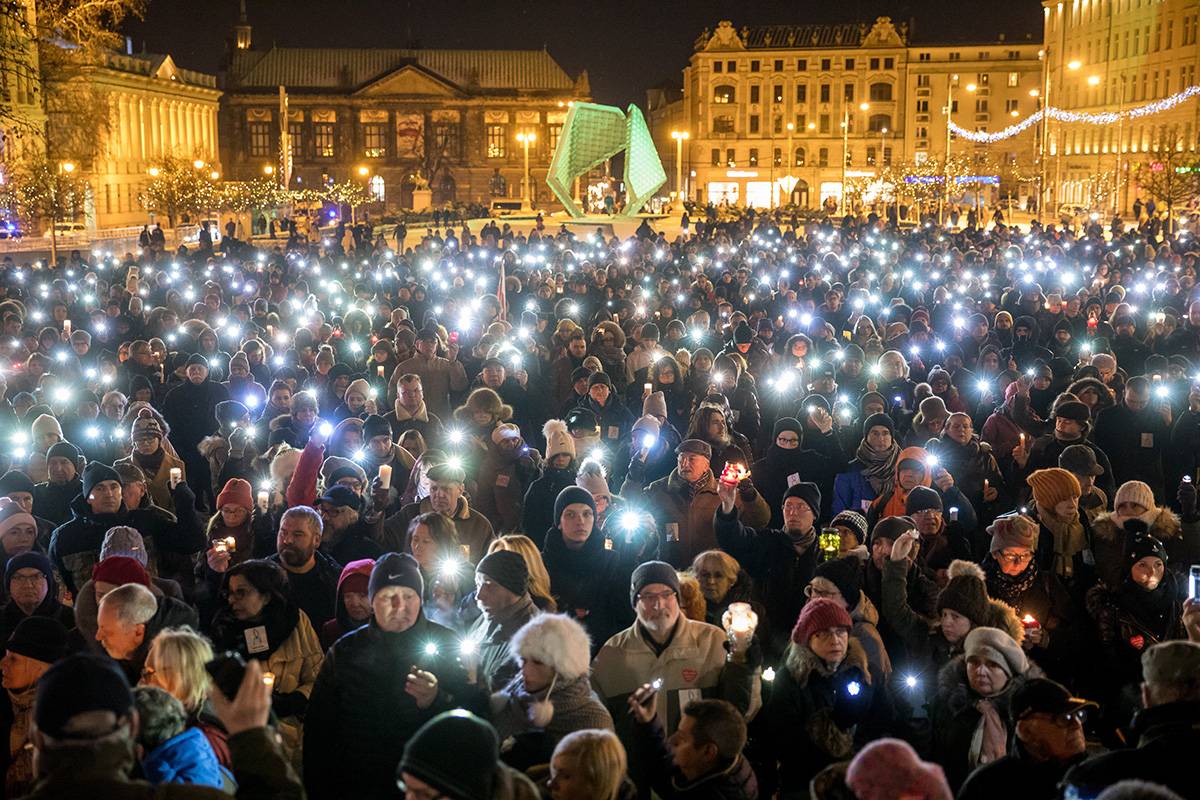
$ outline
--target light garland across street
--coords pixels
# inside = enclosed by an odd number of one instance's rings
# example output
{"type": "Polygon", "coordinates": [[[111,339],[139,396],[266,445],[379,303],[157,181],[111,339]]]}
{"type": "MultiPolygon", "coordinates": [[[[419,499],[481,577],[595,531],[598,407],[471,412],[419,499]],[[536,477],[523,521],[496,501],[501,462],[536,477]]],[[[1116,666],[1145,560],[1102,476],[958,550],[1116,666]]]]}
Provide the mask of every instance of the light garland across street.
{"type": "Polygon", "coordinates": [[[1175,94],[1157,101],[1118,112],[1084,113],[1067,111],[1054,107],[1040,110],[1020,121],[994,133],[968,130],[952,122],[948,126],[956,136],[978,143],[994,143],[1016,136],[1037,123],[1046,115],[1061,122],[1101,125],[1109,125],[1118,122],[1121,118],[1135,119],[1167,111],[1187,101],[1200,94],[1200,86],[1193,85],[1175,94]]]}

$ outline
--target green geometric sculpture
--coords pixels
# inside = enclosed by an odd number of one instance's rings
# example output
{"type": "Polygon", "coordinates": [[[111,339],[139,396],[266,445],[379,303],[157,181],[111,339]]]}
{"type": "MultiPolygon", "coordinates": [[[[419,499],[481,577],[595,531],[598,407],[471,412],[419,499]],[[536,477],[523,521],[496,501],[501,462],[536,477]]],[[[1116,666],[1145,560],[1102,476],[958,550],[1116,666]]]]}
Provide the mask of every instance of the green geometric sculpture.
{"type": "Polygon", "coordinates": [[[569,110],[548,171],[547,184],[572,217],[581,217],[585,214],[572,200],[570,188],[573,180],[622,150],[626,153],[623,177],[627,196],[625,208],[619,216],[630,217],[636,214],[644,204],[666,181],[666,175],[643,116],[637,106],[630,104],[626,113],[616,107],[576,102],[569,110]]]}

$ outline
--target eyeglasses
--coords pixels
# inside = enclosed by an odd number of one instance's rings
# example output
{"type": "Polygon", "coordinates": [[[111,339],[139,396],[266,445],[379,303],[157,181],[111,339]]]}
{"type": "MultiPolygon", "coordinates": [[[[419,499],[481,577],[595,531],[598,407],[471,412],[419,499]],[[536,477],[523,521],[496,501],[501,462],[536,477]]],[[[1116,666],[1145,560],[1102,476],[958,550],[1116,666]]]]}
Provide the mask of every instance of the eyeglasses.
{"type": "Polygon", "coordinates": [[[1032,560],[1033,554],[1030,552],[1019,554],[1008,554],[1002,553],[997,556],[997,560],[1014,566],[1027,563],[1032,560]]]}
{"type": "Polygon", "coordinates": [[[668,590],[656,593],[650,592],[642,592],[637,595],[637,600],[648,606],[652,606],[667,603],[677,595],[673,590],[668,590]]]}
{"type": "Polygon", "coordinates": [[[775,441],[781,446],[799,445],[800,441],[798,437],[791,437],[779,436],[775,441]]]}
{"type": "Polygon", "coordinates": [[[1071,727],[1077,723],[1081,725],[1085,724],[1088,716],[1088,709],[1084,708],[1080,708],[1073,711],[1061,713],[1054,713],[1030,711],[1023,715],[1022,719],[1037,716],[1047,718],[1058,728],[1066,729],[1071,727]]]}

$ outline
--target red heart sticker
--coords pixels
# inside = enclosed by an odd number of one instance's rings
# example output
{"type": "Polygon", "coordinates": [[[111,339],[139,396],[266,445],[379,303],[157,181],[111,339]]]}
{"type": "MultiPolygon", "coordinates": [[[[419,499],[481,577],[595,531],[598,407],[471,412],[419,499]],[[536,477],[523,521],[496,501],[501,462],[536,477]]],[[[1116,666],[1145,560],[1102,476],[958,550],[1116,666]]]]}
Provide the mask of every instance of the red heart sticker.
{"type": "Polygon", "coordinates": [[[1140,651],[1145,647],[1145,638],[1141,635],[1135,635],[1128,640],[1131,646],[1140,651]]]}
{"type": "Polygon", "coordinates": [[[698,676],[698,671],[691,668],[686,668],[682,670],[682,677],[685,683],[691,683],[695,681],[698,676]]]}

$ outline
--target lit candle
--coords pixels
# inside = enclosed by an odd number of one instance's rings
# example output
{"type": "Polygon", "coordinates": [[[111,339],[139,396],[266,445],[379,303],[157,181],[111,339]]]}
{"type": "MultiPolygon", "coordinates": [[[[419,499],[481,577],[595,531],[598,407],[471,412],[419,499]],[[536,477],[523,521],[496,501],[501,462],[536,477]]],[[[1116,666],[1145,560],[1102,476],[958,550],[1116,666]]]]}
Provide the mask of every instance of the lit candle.
{"type": "Polygon", "coordinates": [[[70,319],[64,319],[63,324],[63,331],[68,337],[72,331],[72,324],[70,319]]]}
{"type": "Polygon", "coordinates": [[[170,488],[174,489],[182,479],[182,472],[181,468],[173,467],[169,471],[169,478],[170,488]]]}
{"type": "Polygon", "coordinates": [[[236,552],[236,539],[232,536],[224,538],[223,542],[225,546],[229,552],[236,552]]]}
{"type": "Polygon", "coordinates": [[[262,674],[262,678],[263,684],[269,688],[273,688],[275,681],[275,677],[274,673],[268,671],[262,674]]]}
{"type": "Polygon", "coordinates": [[[380,378],[384,377],[384,372],[385,370],[384,365],[380,364],[381,365],[377,365],[377,374],[380,378]]]}
{"type": "Polygon", "coordinates": [[[742,602],[736,602],[730,604],[726,612],[727,619],[723,619],[729,632],[740,635],[750,634],[756,627],[758,619],[756,614],[748,603],[742,602]]]}
{"type": "Polygon", "coordinates": [[[382,489],[390,489],[393,467],[388,464],[384,464],[379,467],[378,474],[378,478],[382,489]]]}
{"type": "Polygon", "coordinates": [[[644,386],[644,392],[648,394],[653,391],[652,390],[652,383],[645,383],[644,386]]]}
{"type": "Polygon", "coordinates": [[[1022,618],[1021,622],[1024,628],[1029,629],[1034,629],[1040,627],[1040,623],[1030,614],[1025,614],[1022,618]]]}

